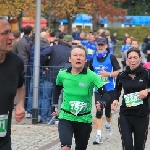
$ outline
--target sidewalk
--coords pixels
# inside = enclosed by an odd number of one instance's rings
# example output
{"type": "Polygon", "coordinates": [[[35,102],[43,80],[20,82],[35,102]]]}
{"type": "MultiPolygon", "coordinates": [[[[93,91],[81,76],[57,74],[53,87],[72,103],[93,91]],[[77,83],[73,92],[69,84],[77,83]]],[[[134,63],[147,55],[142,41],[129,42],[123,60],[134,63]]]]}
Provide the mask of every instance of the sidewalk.
{"type": "MultiPolygon", "coordinates": [[[[32,125],[32,120],[30,119],[24,118],[21,123],[16,123],[16,122],[13,117],[12,122],[12,150],[60,150],[60,145],[58,136],[57,125],[48,125],[50,126],[45,125],[41,125],[37,124],[38,125],[32,125]]],[[[119,110],[118,110],[113,114],[112,121],[112,134],[110,138],[108,139],[106,139],[105,128],[104,129],[105,121],[104,116],[103,118],[104,122],[103,123],[103,127],[102,134],[104,141],[104,143],[99,145],[93,145],[93,140],[95,140],[95,137],[96,133],[94,121],[93,122],[93,126],[92,124],[93,129],[90,137],[89,142],[87,149],[88,150],[122,150],[120,132],[119,134],[118,125],[118,112],[119,110]]],[[[146,146],[145,150],[149,150],[150,140],[150,133],[147,138],[146,146]]],[[[95,113],[96,111],[94,103],[94,98],[93,101],[93,106],[92,110],[93,118],[94,120],[95,113]]],[[[74,150],[74,139],[73,141],[72,150],[74,150]]],[[[121,60],[122,59],[118,59],[120,63],[121,60]]],[[[65,139],[65,134],[64,137],[65,139]]],[[[119,105],[118,108],[119,109],[119,105]]]]}
{"type": "MultiPolygon", "coordinates": [[[[58,137],[57,125],[40,125],[42,124],[32,125],[31,122],[33,120],[25,118],[24,118],[22,122],[17,124],[13,117],[12,124],[12,150],[58,150],[60,149],[60,145],[58,137]]],[[[112,134],[109,139],[106,139],[106,136],[104,126],[105,121],[104,119],[102,134],[104,141],[104,143],[99,145],[94,145],[92,144],[95,139],[96,132],[95,128],[94,121],[93,122],[93,128],[89,142],[87,150],[122,150],[121,143],[120,135],[118,129],[117,121],[118,117],[118,111],[120,110],[118,110],[113,114],[112,123],[112,134]]],[[[150,145],[150,134],[149,134],[147,139],[146,148],[145,150],[149,150],[148,145],[150,145]]],[[[94,119],[95,112],[96,110],[93,104],[92,115],[93,113],[93,119],[94,119]]],[[[74,139],[73,142],[72,150],[74,150],[74,139]]],[[[64,137],[65,139],[65,134],[64,137]]]]}

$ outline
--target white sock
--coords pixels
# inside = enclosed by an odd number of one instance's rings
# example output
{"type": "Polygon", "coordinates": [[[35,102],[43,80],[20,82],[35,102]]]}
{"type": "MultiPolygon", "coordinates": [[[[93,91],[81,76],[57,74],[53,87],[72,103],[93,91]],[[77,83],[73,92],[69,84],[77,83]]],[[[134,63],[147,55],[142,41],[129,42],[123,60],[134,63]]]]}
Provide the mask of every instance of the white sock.
{"type": "Polygon", "coordinates": [[[97,130],[97,135],[100,136],[101,139],[101,130],[97,130]]]}
{"type": "Polygon", "coordinates": [[[111,127],[111,123],[109,122],[107,122],[105,123],[106,127],[111,127]]]}

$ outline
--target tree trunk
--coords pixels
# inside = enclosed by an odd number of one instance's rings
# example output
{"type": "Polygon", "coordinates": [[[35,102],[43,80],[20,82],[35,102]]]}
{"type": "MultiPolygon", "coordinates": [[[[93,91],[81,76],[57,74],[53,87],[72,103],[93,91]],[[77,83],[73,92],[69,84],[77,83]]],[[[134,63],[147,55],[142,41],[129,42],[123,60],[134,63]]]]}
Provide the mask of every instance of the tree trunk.
{"type": "Polygon", "coordinates": [[[51,21],[51,16],[49,14],[47,17],[47,22],[48,20],[47,25],[50,29],[51,21]]]}
{"type": "Polygon", "coordinates": [[[18,24],[19,30],[22,26],[22,16],[19,16],[18,19],[18,24]]]}
{"type": "Polygon", "coordinates": [[[22,26],[22,19],[23,13],[22,11],[18,17],[17,16],[18,22],[18,24],[19,30],[22,26]]]}
{"type": "Polygon", "coordinates": [[[98,25],[97,22],[93,21],[92,22],[92,27],[93,31],[98,29],[98,25]]]}
{"type": "Polygon", "coordinates": [[[72,25],[73,21],[69,16],[68,19],[68,34],[71,34],[72,36],[72,25]]]}

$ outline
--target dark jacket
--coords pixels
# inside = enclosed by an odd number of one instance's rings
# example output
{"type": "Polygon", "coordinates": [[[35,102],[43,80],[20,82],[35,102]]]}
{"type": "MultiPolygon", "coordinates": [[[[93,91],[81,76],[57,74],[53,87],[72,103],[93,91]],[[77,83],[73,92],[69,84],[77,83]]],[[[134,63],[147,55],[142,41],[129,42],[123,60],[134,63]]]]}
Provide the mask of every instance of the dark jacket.
{"type": "MultiPolygon", "coordinates": [[[[50,50],[50,46],[48,42],[43,40],[40,40],[40,58],[42,56],[44,52],[50,50]]],[[[34,61],[34,57],[35,45],[33,45],[30,50],[30,63],[29,61],[30,68],[30,72],[32,76],[33,73],[33,69],[34,61]]],[[[43,69],[44,68],[40,67],[40,75],[42,75],[43,71],[43,69]]],[[[40,66],[41,66],[41,60],[40,62],[40,66]]]]}
{"type": "MultiPolygon", "coordinates": [[[[32,41],[31,40],[29,36],[25,35],[19,40],[19,41],[17,45],[18,54],[20,55],[24,62],[24,65],[29,65],[30,51],[30,46],[32,45],[30,45],[32,41]]],[[[24,71],[25,72],[27,72],[27,66],[25,66],[24,71]]]]}
{"type": "Polygon", "coordinates": [[[122,99],[122,105],[120,107],[120,113],[125,115],[142,116],[147,115],[149,113],[148,102],[148,97],[144,98],[143,100],[143,104],[135,106],[129,107],[127,107],[125,103],[124,96],[125,95],[132,93],[138,92],[142,90],[144,90],[148,87],[149,83],[149,73],[147,69],[145,69],[141,66],[139,66],[138,72],[135,72],[135,77],[133,80],[129,75],[127,75],[131,73],[127,73],[127,69],[124,71],[118,74],[116,81],[115,94],[113,95],[115,95],[114,99],[117,100],[119,100],[119,96],[120,98],[122,87],[124,91],[124,93],[122,99]]]}
{"type": "Polygon", "coordinates": [[[47,62],[49,55],[50,57],[50,58],[48,62],[47,66],[50,66],[48,71],[46,72],[46,76],[49,81],[51,82],[55,82],[56,77],[60,69],[64,67],[65,63],[69,62],[69,58],[71,49],[71,47],[68,43],[60,42],[58,43],[60,44],[52,46],[49,50],[45,51],[44,52],[41,56],[42,57],[41,59],[41,63],[45,65],[47,62]]]}

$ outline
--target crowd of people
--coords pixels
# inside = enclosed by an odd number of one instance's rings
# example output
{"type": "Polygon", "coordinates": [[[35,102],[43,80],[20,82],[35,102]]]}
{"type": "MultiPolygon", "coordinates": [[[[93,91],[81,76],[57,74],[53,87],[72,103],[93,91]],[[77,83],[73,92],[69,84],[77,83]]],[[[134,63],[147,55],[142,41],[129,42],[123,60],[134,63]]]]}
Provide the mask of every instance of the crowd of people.
{"type": "MultiPolygon", "coordinates": [[[[139,42],[135,39],[126,34],[121,46],[120,51],[122,58],[121,62],[123,66],[122,71],[119,63],[114,53],[118,40],[116,32],[111,35],[110,31],[101,29],[87,34],[79,31],[76,27],[71,36],[64,31],[64,26],[60,25],[57,31],[51,31],[46,27],[41,27],[40,38],[40,47],[39,86],[38,113],[40,117],[39,123],[47,124],[51,120],[53,116],[57,116],[59,120],[58,129],[62,150],[71,150],[72,140],[74,135],[76,145],[75,150],[86,150],[92,129],[92,97],[94,92],[96,112],[95,116],[96,132],[96,138],[92,144],[98,144],[103,143],[102,128],[102,119],[104,108],[106,117],[105,128],[109,136],[111,132],[111,122],[112,118],[111,109],[115,111],[117,108],[122,89],[123,89],[122,103],[121,103],[118,121],[118,127],[121,137],[123,150],[144,150],[148,132],[149,118],[149,81],[149,73],[150,65],[145,58],[145,50],[149,58],[150,48],[148,36],[144,41],[146,44],[144,51],[140,51],[139,42]],[[56,113],[59,97],[63,90],[63,97],[61,105],[61,109],[56,113]],[[70,63],[70,67],[64,68],[66,63],[70,63]],[[55,104],[55,109],[51,108],[55,104]]],[[[32,113],[33,91],[33,75],[35,44],[34,40],[36,34],[34,30],[34,26],[27,26],[19,30],[12,31],[8,22],[4,17],[0,17],[0,92],[0,123],[5,122],[5,126],[0,125],[0,150],[11,150],[11,123],[12,113],[15,103],[15,116],[17,121],[21,121],[24,116],[31,119],[32,113]]]]}

